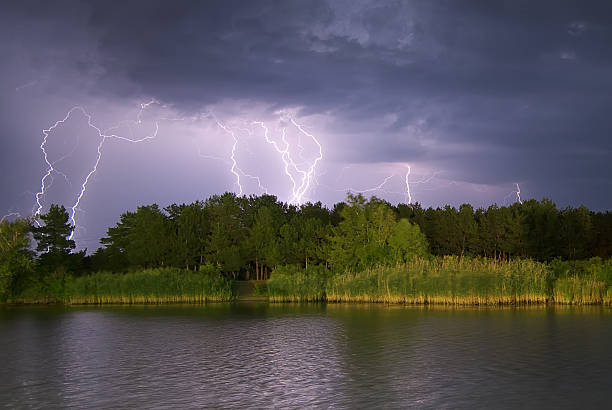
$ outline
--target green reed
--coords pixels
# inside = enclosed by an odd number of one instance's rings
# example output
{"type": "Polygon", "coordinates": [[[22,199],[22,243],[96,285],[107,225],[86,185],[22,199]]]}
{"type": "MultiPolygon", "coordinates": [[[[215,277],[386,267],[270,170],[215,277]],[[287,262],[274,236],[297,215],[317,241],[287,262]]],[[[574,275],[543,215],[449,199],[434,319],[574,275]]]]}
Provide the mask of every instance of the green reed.
{"type": "Polygon", "coordinates": [[[517,260],[509,262],[497,262],[485,259],[472,259],[450,256],[430,259],[415,259],[405,264],[392,267],[380,267],[353,274],[347,273],[333,277],[327,284],[326,297],[328,302],[374,302],[420,304],[428,303],[462,305],[541,303],[548,300],[550,274],[546,265],[528,260],[517,260]]]}
{"type": "Polygon", "coordinates": [[[174,268],[163,268],[146,270],[122,274],[103,272],[75,278],[69,276],[60,278],[48,278],[23,292],[14,302],[31,303],[41,303],[58,302],[68,304],[118,304],[165,303],[203,303],[213,301],[228,301],[233,299],[231,281],[217,273],[212,273],[205,270],[196,272],[174,268]]]}
{"type": "Polygon", "coordinates": [[[291,266],[283,266],[273,271],[267,283],[267,294],[270,302],[316,302],[325,300],[325,286],[329,276],[329,272],[325,268],[318,266],[312,266],[307,270],[301,269],[291,266]]]}
{"type": "Polygon", "coordinates": [[[324,301],[331,302],[372,302],[413,304],[481,305],[554,303],[565,304],[612,304],[612,261],[603,261],[597,258],[585,261],[541,263],[526,259],[519,259],[503,262],[479,258],[461,258],[453,256],[427,259],[416,258],[404,264],[391,267],[383,266],[355,273],[349,272],[335,275],[321,267],[311,268],[307,271],[293,267],[283,267],[273,272],[267,286],[269,301],[276,302],[324,301]]]}
{"type": "Polygon", "coordinates": [[[603,261],[599,258],[594,258],[584,261],[552,261],[551,266],[555,279],[553,291],[555,302],[563,304],[599,304],[612,305],[612,260],[603,261]]]}

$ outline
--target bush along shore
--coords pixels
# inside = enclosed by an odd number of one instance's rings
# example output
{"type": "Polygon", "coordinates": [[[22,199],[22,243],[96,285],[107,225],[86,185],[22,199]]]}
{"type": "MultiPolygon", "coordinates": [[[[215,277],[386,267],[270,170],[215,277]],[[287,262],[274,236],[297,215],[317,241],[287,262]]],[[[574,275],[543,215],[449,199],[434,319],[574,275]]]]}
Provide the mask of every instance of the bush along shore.
{"type": "MultiPolygon", "coordinates": [[[[496,261],[488,259],[448,256],[444,257],[416,258],[392,267],[382,266],[351,273],[335,274],[324,266],[313,265],[307,269],[290,265],[280,267],[273,271],[266,282],[255,285],[255,295],[266,296],[270,303],[295,302],[470,305],[570,304],[581,305],[612,305],[612,260],[605,261],[595,258],[585,261],[555,261],[544,263],[528,260],[496,261]]],[[[227,302],[237,300],[232,288],[232,281],[210,265],[204,265],[197,271],[174,268],[159,268],[126,273],[101,272],[78,277],[58,274],[40,277],[30,277],[8,302],[17,304],[46,303],[81,304],[147,304],[227,302]]]]}
{"type": "Polygon", "coordinates": [[[358,272],[333,275],[321,268],[308,270],[285,267],[274,271],[266,285],[267,294],[270,302],[310,302],[325,301],[329,303],[346,302],[367,302],[413,304],[476,305],[501,305],[554,303],[561,304],[612,304],[612,262],[594,258],[588,261],[574,262],[554,261],[548,264],[525,260],[502,262],[484,259],[472,259],[451,256],[431,259],[418,258],[394,267],[379,267],[358,272]]]}

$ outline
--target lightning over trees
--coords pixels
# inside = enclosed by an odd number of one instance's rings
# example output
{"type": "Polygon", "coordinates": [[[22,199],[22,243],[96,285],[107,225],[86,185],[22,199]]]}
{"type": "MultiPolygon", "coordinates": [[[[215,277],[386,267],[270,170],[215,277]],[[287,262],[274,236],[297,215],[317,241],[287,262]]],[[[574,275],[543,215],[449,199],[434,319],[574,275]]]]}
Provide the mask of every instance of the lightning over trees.
{"type": "Polygon", "coordinates": [[[277,272],[289,273],[305,283],[319,283],[335,275],[356,275],[378,269],[394,269],[421,261],[442,260],[448,256],[456,256],[457,261],[489,260],[492,264],[503,264],[522,259],[530,259],[549,264],[554,279],[567,276],[559,258],[571,261],[594,257],[592,264],[612,256],[612,213],[594,213],[585,207],[558,209],[551,200],[530,200],[504,207],[493,205],[485,209],[463,204],[458,209],[450,206],[423,209],[418,203],[394,206],[379,198],[348,194],[346,200],[329,209],[319,203],[308,203],[298,206],[281,202],[274,195],[242,196],[227,192],[190,204],[175,204],[162,208],[155,204],[142,206],[124,213],[101,241],[104,246],[91,255],[73,253],[74,241],[69,238],[72,228],[68,211],[62,206],[53,204],[47,213],[40,215],[38,226],[32,226],[31,220],[0,221],[0,298],[6,299],[11,295],[20,294],[24,299],[47,300],[45,295],[64,289],[70,278],[102,271],[132,273],[150,269],[178,269],[200,278],[222,275],[224,280],[241,279],[269,280],[277,272]],[[37,242],[38,258],[30,250],[29,231],[37,242]],[[30,293],[19,293],[28,288],[30,293]]]}
{"type": "Polygon", "coordinates": [[[66,255],[72,251],[75,247],[75,242],[69,238],[74,228],[70,223],[68,213],[63,205],[52,204],[46,214],[39,215],[38,219],[44,223],[40,226],[32,228],[33,237],[37,242],[36,251],[54,255],[66,255]]]}
{"type": "Polygon", "coordinates": [[[75,226],[70,224],[70,216],[63,205],[51,204],[48,213],[38,215],[37,226],[32,227],[32,236],[37,241],[36,251],[40,253],[39,262],[45,271],[51,273],[58,272],[62,270],[75,270],[79,268],[80,262],[86,252],[75,254],[71,253],[76,248],[75,242],[70,238],[75,226]]]}
{"type": "MultiPolygon", "coordinates": [[[[238,127],[224,123],[211,111],[201,112],[194,116],[186,117],[175,117],[159,116],[152,119],[153,130],[144,136],[134,137],[132,128],[143,124],[143,114],[153,106],[169,108],[155,99],[140,104],[140,108],[134,120],[120,122],[105,129],[95,124],[92,115],[81,106],[72,107],[64,116],[42,131],[43,138],[40,147],[43,157],[45,169],[40,181],[39,191],[34,194],[33,216],[39,216],[45,207],[45,199],[53,183],[54,177],[61,176],[70,184],[70,176],[60,169],[60,163],[73,154],[76,148],[56,159],[51,158],[49,152],[51,135],[70,122],[76,115],[82,115],[86,120],[87,128],[93,131],[97,139],[95,157],[92,164],[78,185],[78,190],[69,209],[70,222],[75,227],[69,236],[72,240],[80,227],[77,221],[81,204],[103,159],[105,146],[108,140],[113,140],[137,144],[158,139],[161,121],[189,122],[194,121],[212,121],[223,133],[231,138],[231,149],[229,154],[230,172],[233,176],[237,195],[242,196],[246,191],[244,184],[247,179],[255,180],[260,190],[267,193],[268,189],[263,185],[261,177],[246,172],[238,157],[238,149],[246,145],[239,137],[239,132],[245,132],[252,136],[249,142],[263,145],[268,144],[272,146],[282,162],[285,176],[290,184],[286,193],[289,203],[299,205],[306,202],[306,197],[313,189],[316,183],[318,165],[323,158],[323,148],[318,138],[303,125],[285,111],[281,112],[278,121],[281,125],[278,131],[280,142],[275,140],[269,127],[262,121],[251,121],[245,126],[238,127]],[[309,138],[315,148],[314,158],[308,159],[303,158],[304,147],[300,141],[305,137],[309,138]],[[288,127],[299,134],[297,146],[287,137],[288,127]],[[125,126],[131,131],[125,135],[119,131],[125,126]]],[[[205,155],[200,152],[200,156],[221,159],[205,155]]]]}

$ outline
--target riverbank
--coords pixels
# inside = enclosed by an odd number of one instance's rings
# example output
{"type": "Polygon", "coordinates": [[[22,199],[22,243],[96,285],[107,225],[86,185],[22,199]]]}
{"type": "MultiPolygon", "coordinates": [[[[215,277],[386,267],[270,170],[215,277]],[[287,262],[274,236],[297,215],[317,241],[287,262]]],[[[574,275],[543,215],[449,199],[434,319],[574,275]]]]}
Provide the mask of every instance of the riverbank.
{"type": "Polygon", "coordinates": [[[249,300],[275,303],[292,302],[363,303],[468,305],[570,304],[575,305],[612,305],[612,262],[595,258],[587,261],[571,262],[554,261],[548,264],[519,259],[507,262],[479,259],[451,257],[438,258],[415,258],[407,263],[391,267],[385,266],[354,273],[335,274],[321,266],[312,266],[307,270],[289,266],[281,267],[273,271],[268,281],[238,283],[227,278],[211,267],[204,267],[199,272],[173,268],[153,269],[127,273],[98,273],[79,277],[52,275],[30,279],[8,302],[16,304],[43,304],[47,303],[78,304],[147,304],[229,302],[248,296],[249,300]]]}
{"type": "Polygon", "coordinates": [[[153,269],[127,273],[112,273],[104,272],[78,277],[53,275],[46,277],[31,279],[24,289],[8,301],[18,304],[37,304],[52,303],[75,304],[141,304],[226,302],[233,300],[232,282],[218,273],[204,270],[198,272],[173,268],[153,269]]]}
{"type": "Polygon", "coordinates": [[[393,267],[380,267],[360,272],[331,275],[324,269],[299,270],[290,268],[277,269],[267,283],[266,289],[270,302],[309,302],[324,301],[334,303],[350,302],[375,303],[463,305],[538,304],[548,303],[581,305],[588,304],[612,305],[612,262],[595,258],[588,261],[572,262],[557,261],[547,264],[526,260],[515,260],[508,262],[498,262],[486,259],[472,259],[452,257],[418,259],[393,267]]]}

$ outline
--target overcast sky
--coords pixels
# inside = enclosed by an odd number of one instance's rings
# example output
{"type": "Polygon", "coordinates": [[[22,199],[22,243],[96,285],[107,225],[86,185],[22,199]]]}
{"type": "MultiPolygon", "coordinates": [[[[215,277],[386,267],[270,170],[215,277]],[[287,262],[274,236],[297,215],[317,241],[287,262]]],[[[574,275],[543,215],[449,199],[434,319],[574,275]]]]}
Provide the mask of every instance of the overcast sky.
{"type": "Polygon", "coordinates": [[[321,201],[329,205],[343,199],[348,189],[376,195],[395,203],[411,200],[426,206],[512,204],[519,183],[522,199],[549,197],[561,207],[584,205],[596,210],[612,209],[612,7],[608,1],[273,1],[147,1],[4,2],[0,16],[0,125],[0,214],[17,212],[26,217],[38,208],[35,197],[49,168],[40,147],[46,130],[78,106],[65,121],[47,133],[47,159],[53,166],[39,199],[43,213],[52,202],[72,208],[86,183],[75,217],[80,228],[75,235],[79,247],[95,248],[106,227],[115,223],[121,213],[139,205],[189,202],[226,191],[248,194],[268,192],[287,202],[321,201]],[[102,139],[83,112],[91,116],[91,123],[112,138],[102,139]],[[97,171],[92,173],[103,140],[97,171]]]}

